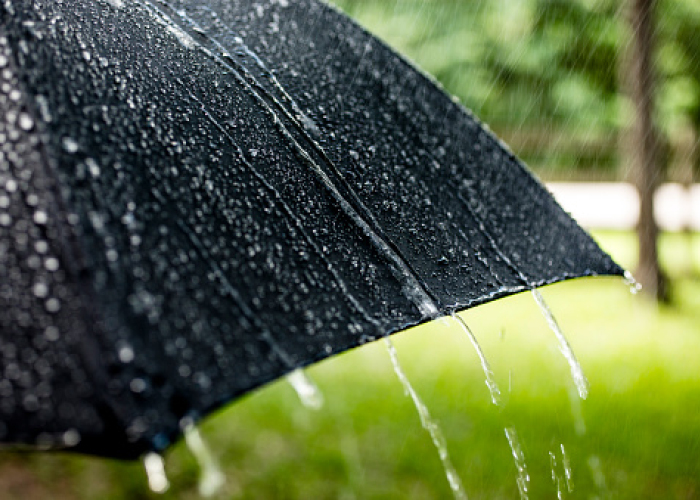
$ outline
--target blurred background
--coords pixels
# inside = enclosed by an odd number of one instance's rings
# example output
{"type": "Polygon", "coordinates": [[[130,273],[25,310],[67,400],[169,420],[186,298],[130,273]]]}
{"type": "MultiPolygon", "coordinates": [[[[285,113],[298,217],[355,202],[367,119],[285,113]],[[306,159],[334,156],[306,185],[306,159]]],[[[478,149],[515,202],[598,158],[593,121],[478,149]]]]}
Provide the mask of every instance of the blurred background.
{"type": "MultiPolygon", "coordinates": [[[[519,499],[518,472],[504,429],[516,429],[527,468],[529,498],[700,499],[700,191],[696,184],[700,170],[700,3],[695,0],[336,0],[336,5],[431,75],[490,127],[546,182],[562,203],[618,262],[635,273],[646,288],[637,295],[618,279],[583,279],[546,287],[542,291],[574,349],[592,386],[587,400],[580,400],[555,338],[530,295],[523,294],[461,313],[481,344],[503,394],[503,406],[493,406],[474,348],[455,324],[429,324],[398,334],[394,341],[408,377],[442,427],[454,466],[470,499],[519,499]]],[[[318,412],[302,406],[290,386],[281,380],[233,404],[206,421],[201,430],[228,479],[220,498],[271,499],[434,499],[452,497],[438,455],[393,370],[384,345],[380,341],[313,366],[309,371],[326,401],[318,412]]],[[[111,499],[159,497],[149,491],[141,465],[82,457],[1,452],[0,457],[0,498],[111,499]]],[[[172,487],[162,498],[197,498],[198,466],[181,442],[165,456],[172,487]]]]}

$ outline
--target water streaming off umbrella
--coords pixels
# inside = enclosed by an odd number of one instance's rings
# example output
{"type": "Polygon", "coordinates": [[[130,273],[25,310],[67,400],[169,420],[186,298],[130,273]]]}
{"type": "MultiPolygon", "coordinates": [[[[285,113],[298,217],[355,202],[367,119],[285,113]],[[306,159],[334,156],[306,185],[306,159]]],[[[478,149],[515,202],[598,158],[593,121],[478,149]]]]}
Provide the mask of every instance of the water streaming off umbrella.
{"type": "Polygon", "coordinates": [[[165,470],[164,461],[161,455],[154,453],[147,453],[143,458],[143,463],[146,474],[147,474],[148,484],[151,490],[156,493],[163,493],[169,489],[169,482],[165,470]]]}
{"type": "Polygon", "coordinates": [[[218,492],[224,484],[226,479],[211,451],[202,438],[197,428],[191,421],[185,420],[182,424],[185,443],[199,464],[200,470],[200,476],[198,489],[200,494],[205,497],[211,496],[218,492]]]}
{"type": "Polygon", "coordinates": [[[478,355],[485,378],[485,382],[489,390],[491,400],[494,405],[501,405],[501,393],[499,388],[495,381],[493,372],[490,367],[488,362],[476,338],[462,318],[454,312],[451,316],[455,322],[459,325],[460,329],[466,334],[470,342],[478,355]]]}
{"type": "Polygon", "coordinates": [[[390,339],[386,337],[385,342],[391,361],[394,370],[406,393],[411,399],[417,411],[420,418],[421,424],[428,433],[437,451],[442,464],[451,489],[456,500],[467,500],[467,495],[457,472],[452,464],[447,447],[447,443],[441,430],[437,422],[434,420],[429,411],[413,387],[400,364],[396,350],[390,339]]]}
{"type": "Polygon", "coordinates": [[[581,399],[586,399],[588,395],[589,385],[584,373],[568,341],[564,335],[555,318],[541,294],[538,290],[532,290],[532,294],[537,304],[541,310],[549,326],[554,333],[559,343],[559,348],[569,365],[572,377],[581,399]]]}
{"type": "Polygon", "coordinates": [[[323,395],[313,380],[307,375],[303,369],[296,369],[285,376],[287,380],[296,392],[302,404],[308,408],[316,410],[320,409],[323,405],[323,395]]]}
{"type": "Polygon", "coordinates": [[[530,477],[528,473],[525,457],[519,439],[517,432],[514,428],[508,426],[505,430],[505,434],[508,444],[510,447],[517,471],[517,481],[518,489],[520,494],[521,500],[528,500],[528,490],[530,481],[530,477]]]}

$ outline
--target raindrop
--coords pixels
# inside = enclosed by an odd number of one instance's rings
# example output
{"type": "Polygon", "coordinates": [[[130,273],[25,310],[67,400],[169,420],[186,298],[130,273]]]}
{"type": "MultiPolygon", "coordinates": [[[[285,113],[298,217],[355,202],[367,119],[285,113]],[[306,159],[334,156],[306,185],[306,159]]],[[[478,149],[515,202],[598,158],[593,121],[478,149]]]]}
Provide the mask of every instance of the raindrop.
{"type": "Polygon", "coordinates": [[[74,139],[70,137],[64,137],[62,141],[62,145],[65,151],[69,153],[74,153],[78,151],[79,147],[79,146],[75,139],[74,139]]]}
{"type": "Polygon", "coordinates": [[[546,320],[550,328],[554,333],[559,343],[560,350],[569,364],[571,373],[579,395],[582,399],[586,399],[588,394],[589,386],[588,382],[578,361],[575,356],[571,347],[559,326],[551,311],[538,290],[534,289],[531,291],[534,298],[546,320]]]}
{"type": "Polygon", "coordinates": [[[623,279],[625,284],[629,287],[631,294],[635,294],[639,293],[642,289],[642,285],[638,282],[636,280],[633,276],[630,271],[625,271],[623,279]]]}
{"type": "Polygon", "coordinates": [[[45,266],[46,270],[52,272],[56,271],[59,267],[59,260],[53,257],[48,257],[45,262],[45,266]]]}
{"type": "Polygon", "coordinates": [[[37,95],[35,99],[40,115],[44,122],[49,123],[52,121],[53,117],[50,111],[48,99],[43,95],[37,95]]]}
{"type": "Polygon", "coordinates": [[[37,253],[44,254],[48,251],[49,247],[48,244],[49,243],[44,240],[39,240],[34,243],[34,247],[37,253]]]}
{"type": "Polygon", "coordinates": [[[80,433],[74,429],[70,429],[63,433],[62,440],[65,446],[69,447],[73,447],[80,443],[81,438],[80,433]]]}
{"type": "Polygon", "coordinates": [[[149,487],[154,493],[163,493],[167,491],[169,487],[169,482],[165,470],[163,458],[158,453],[150,452],[143,457],[143,463],[147,476],[149,487]]]}
{"type": "Polygon", "coordinates": [[[567,454],[563,442],[560,446],[562,455],[562,463],[564,470],[567,488],[569,493],[573,492],[573,483],[572,470],[569,458],[567,454]]]}
{"type": "Polygon", "coordinates": [[[551,450],[549,453],[550,460],[550,464],[552,481],[556,483],[558,478],[558,476],[556,470],[557,466],[557,462],[556,455],[551,450]]]}
{"type": "Polygon", "coordinates": [[[286,375],[286,379],[294,389],[303,405],[308,408],[316,410],[320,409],[323,405],[323,395],[315,383],[306,373],[303,369],[296,369],[286,375]]]}
{"type": "Polygon", "coordinates": [[[472,344],[479,358],[485,378],[485,382],[490,392],[492,403],[497,406],[501,404],[501,392],[495,380],[494,374],[476,338],[462,318],[454,312],[450,316],[458,323],[462,330],[467,336],[472,344]]]}
{"type": "Polygon", "coordinates": [[[430,414],[427,408],[416,392],[408,379],[399,362],[397,352],[389,337],[384,338],[394,371],[404,388],[405,393],[410,396],[418,412],[422,426],[429,434],[438,453],[451,489],[456,500],[468,500],[460,479],[450,459],[445,439],[439,426],[430,414]]]}
{"type": "Polygon", "coordinates": [[[88,158],[85,162],[86,165],[90,174],[93,178],[95,178],[99,177],[100,173],[100,168],[96,161],[92,158],[88,158]]]}
{"type": "Polygon", "coordinates": [[[530,481],[530,477],[528,473],[524,455],[515,428],[511,427],[505,428],[505,432],[515,463],[517,470],[517,483],[521,500],[528,500],[528,486],[530,481]]]}
{"type": "Polygon", "coordinates": [[[200,466],[201,472],[198,489],[200,494],[205,497],[211,496],[218,492],[225,483],[225,477],[212,453],[203,440],[198,430],[191,419],[185,418],[181,423],[186,444],[200,466]]]}
{"type": "Polygon", "coordinates": [[[582,436],[586,434],[586,423],[583,414],[581,401],[576,391],[573,387],[569,386],[567,390],[575,429],[577,435],[582,436]]]}
{"type": "Polygon", "coordinates": [[[55,341],[59,339],[60,335],[59,329],[54,326],[48,326],[44,331],[44,337],[49,341],[55,341]]]}
{"type": "Polygon", "coordinates": [[[147,385],[144,379],[140,378],[135,378],[133,379],[132,379],[129,386],[132,392],[136,393],[140,393],[144,391],[146,389],[147,385]]]}
{"type": "Polygon", "coordinates": [[[131,362],[134,358],[134,351],[132,347],[128,345],[122,345],[118,351],[118,357],[122,363],[127,363],[131,362]]]}
{"type": "Polygon", "coordinates": [[[49,289],[46,283],[41,282],[37,282],[33,287],[33,294],[38,298],[46,298],[49,292],[49,289]]]}
{"type": "Polygon", "coordinates": [[[46,224],[48,220],[48,216],[46,212],[44,211],[39,210],[34,213],[33,218],[34,222],[39,225],[44,225],[46,224]]]}
{"type": "Polygon", "coordinates": [[[46,301],[45,306],[47,311],[53,313],[57,313],[60,309],[60,301],[56,298],[51,298],[46,301]]]}
{"type": "Polygon", "coordinates": [[[31,131],[34,126],[34,122],[31,116],[28,113],[24,112],[19,114],[19,122],[18,120],[19,127],[25,131],[31,131]]]}
{"type": "Polygon", "coordinates": [[[601,461],[597,455],[592,455],[588,457],[587,463],[591,472],[592,478],[596,486],[601,493],[605,492],[606,488],[606,482],[601,461]]]}
{"type": "Polygon", "coordinates": [[[550,461],[550,465],[552,481],[556,488],[556,498],[559,500],[563,500],[563,495],[564,495],[561,484],[562,482],[557,471],[557,461],[555,453],[550,451],[549,453],[550,461]]]}

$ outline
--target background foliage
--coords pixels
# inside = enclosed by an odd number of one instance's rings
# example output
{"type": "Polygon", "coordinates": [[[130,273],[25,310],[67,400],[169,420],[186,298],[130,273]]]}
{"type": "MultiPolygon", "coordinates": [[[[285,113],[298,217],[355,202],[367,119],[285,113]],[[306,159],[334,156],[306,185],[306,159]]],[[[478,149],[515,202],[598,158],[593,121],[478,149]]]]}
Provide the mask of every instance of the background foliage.
{"type": "MultiPolygon", "coordinates": [[[[487,123],[528,163],[545,179],[567,178],[601,180],[625,179],[626,167],[620,164],[618,152],[619,136],[631,117],[631,105],[622,93],[619,76],[622,60],[630,35],[626,22],[625,2],[618,0],[400,0],[394,1],[358,0],[333,0],[338,6],[441,82],[443,86],[487,123]]],[[[700,119],[700,3],[695,0],[659,0],[657,7],[656,63],[657,67],[657,122],[667,145],[665,153],[671,179],[682,180],[688,178],[688,161],[694,164],[700,119]]]]}

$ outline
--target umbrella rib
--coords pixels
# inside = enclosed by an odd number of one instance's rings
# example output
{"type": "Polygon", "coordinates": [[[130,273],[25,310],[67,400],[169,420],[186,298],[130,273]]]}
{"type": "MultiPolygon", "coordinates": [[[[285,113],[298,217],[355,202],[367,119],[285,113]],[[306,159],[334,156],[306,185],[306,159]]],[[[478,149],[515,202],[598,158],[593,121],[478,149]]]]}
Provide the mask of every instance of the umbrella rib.
{"type": "MultiPolygon", "coordinates": [[[[269,94],[245,68],[241,68],[217,41],[206,35],[203,30],[200,34],[225,51],[223,57],[218,56],[204,47],[200,42],[193,41],[196,46],[215,61],[229,69],[235,80],[245,88],[252,91],[252,95],[258,102],[263,110],[269,114],[278,130],[294,149],[302,161],[314,171],[338,203],[343,212],[358,226],[378,249],[383,257],[394,265],[390,267],[395,277],[403,286],[404,293],[414,304],[423,316],[432,318],[439,314],[439,308],[435,297],[396,246],[383,232],[374,218],[318,144],[306,134],[302,125],[282,107],[278,100],[269,94]],[[336,185],[327,173],[298,142],[269,104],[265,98],[266,96],[300,132],[330,169],[340,186],[336,185]],[[251,85],[239,72],[240,69],[255,83],[251,85]],[[349,200],[340,191],[345,190],[349,200]]],[[[174,20],[149,0],[144,0],[142,4],[151,15],[170,26],[177,26],[174,20]]],[[[175,10],[166,2],[161,2],[171,10],[175,10]]],[[[181,18],[187,15],[178,13],[181,18]]]]}
{"type": "Polygon", "coordinates": [[[383,330],[383,326],[375,318],[371,316],[357,299],[349,290],[347,285],[336,269],[324,254],[316,243],[311,239],[299,218],[294,213],[291,208],[284,200],[277,189],[268,182],[253,166],[249,161],[247,161],[242,150],[235,140],[225,128],[213,115],[203,102],[198,98],[186,87],[182,81],[178,79],[177,81],[186,88],[190,98],[199,104],[205,116],[224,136],[235,149],[242,163],[277,201],[288,218],[292,220],[295,227],[299,230],[307,244],[311,246],[317,255],[322,259],[337,285],[351,305],[371,323],[381,331],[383,330]]]}
{"type": "MultiPolygon", "coordinates": [[[[295,115],[289,112],[275,96],[262,86],[244,65],[234,60],[227,51],[215,37],[207,34],[200,28],[199,32],[216,46],[223,54],[223,62],[236,74],[239,70],[250,80],[249,84],[257,90],[261,100],[267,104],[264,97],[268,98],[273,106],[282,112],[327,167],[332,175],[346,194],[341,193],[336,184],[328,177],[328,182],[336,189],[341,197],[349,196],[352,207],[360,216],[369,221],[368,223],[378,235],[391,249],[401,261],[399,265],[406,268],[414,277],[420,286],[431,301],[436,302],[435,297],[397,246],[383,230],[371,211],[362,201],[327,154],[321,145],[308,133],[309,123],[316,128],[312,121],[301,109],[293,98],[257,54],[250,50],[247,45],[241,44],[244,51],[265,71],[275,88],[281,93],[283,100],[290,104],[295,115]],[[299,116],[304,123],[299,123],[299,116]]],[[[306,155],[307,164],[321,175],[324,171],[296,141],[291,142],[306,155]]],[[[179,9],[176,14],[182,19],[197,27],[197,22],[179,9]]],[[[281,122],[275,122],[283,129],[282,133],[289,139],[291,135],[281,122]]],[[[211,9],[206,9],[215,16],[220,17],[211,9]]],[[[229,26],[222,22],[225,27],[230,30],[229,26]]]]}
{"type": "Polygon", "coordinates": [[[190,232],[182,221],[178,219],[176,224],[179,228],[190,240],[200,254],[203,260],[208,263],[228,294],[232,297],[248,320],[259,330],[262,339],[266,341],[270,347],[290,370],[297,367],[292,361],[287,352],[281,348],[268,329],[263,326],[243,299],[238,291],[231,283],[220,268],[213,259],[208,258],[207,252],[203,244],[191,230],[190,232]]]}
{"type": "MultiPolygon", "coordinates": [[[[281,100],[289,103],[294,114],[284,107],[280,101],[256,79],[246,67],[232,58],[228,50],[213,36],[205,33],[205,30],[200,27],[197,22],[181,10],[176,10],[164,0],[160,0],[172,10],[184,21],[193,27],[198,28],[197,32],[212,43],[222,53],[222,59],[212,56],[227,66],[235,73],[240,72],[248,78],[247,84],[255,89],[262,100],[269,99],[269,103],[280,111],[289,121],[327,166],[330,170],[336,181],[340,183],[355,205],[355,209],[362,212],[363,216],[369,220],[379,234],[390,244],[395,247],[395,245],[383,232],[380,225],[372,213],[364,204],[345,179],[335,164],[329,157],[323,148],[308,132],[309,127],[317,129],[312,120],[301,109],[294,99],[260,58],[257,54],[250,50],[248,46],[241,42],[240,46],[255,62],[259,67],[265,71],[269,79],[282,96],[281,100]]],[[[212,8],[205,7],[207,12],[220,19],[217,13],[212,8]]],[[[225,28],[233,32],[227,24],[220,22],[225,28]]],[[[393,249],[399,253],[397,248],[393,249]]]]}
{"type": "Polygon", "coordinates": [[[476,220],[479,225],[479,229],[484,236],[486,237],[493,249],[499,257],[501,257],[506,264],[527,287],[532,287],[533,285],[528,278],[511,260],[502,250],[487,227],[484,220],[471,206],[461,193],[457,192],[457,196],[464,205],[472,217],[476,220]]]}
{"type": "MultiPolygon", "coordinates": [[[[285,365],[290,369],[297,368],[285,351],[281,349],[269,330],[262,325],[248,305],[243,299],[237,289],[233,286],[214,259],[208,258],[208,253],[204,245],[194,233],[193,231],[188,230],[187,226],[180,219],[176,219],[176,225],[180,230],[190,241],[205,263],[206,261],[223,286],[225,290],[234,300],[247,320],[258,329],[262,338],[278,356],[285,365]]],[[[159,193],[153,190],[153,194],[159,202],[165,204],[165,201],[159,193]]]]}

